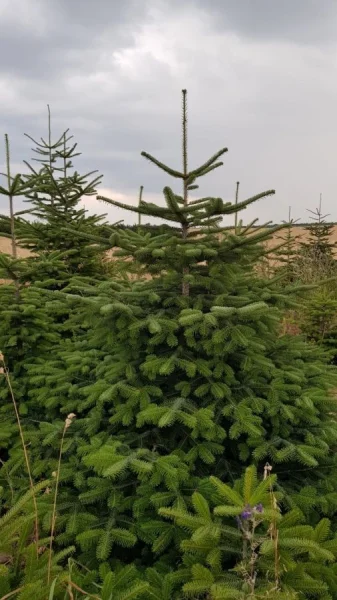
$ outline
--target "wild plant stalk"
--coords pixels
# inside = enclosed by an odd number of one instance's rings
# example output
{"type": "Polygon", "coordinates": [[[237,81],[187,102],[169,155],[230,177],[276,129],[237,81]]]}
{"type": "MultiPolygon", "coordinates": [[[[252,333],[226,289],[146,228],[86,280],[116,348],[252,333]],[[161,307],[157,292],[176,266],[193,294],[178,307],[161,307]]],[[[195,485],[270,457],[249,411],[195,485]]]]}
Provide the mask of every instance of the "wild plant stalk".
{"type": "Polygon", "coordinates": [[[261,541],[256,538],[256,530],[262,522],[263,518],[259,512],[258,507],[254,507],[250,518],[241,522],[241,529],[243,537],[242,559],[243,557],[242,572],[243,578],[247,587],[248,594],[246,598],[255,598],[257,579],[257,569],[259,556],[258,551],[261,541]]]}
{"type": "MultiPolygon", "coordinates": [[[[90,598],[94,600],[102,600],[99,596],[89,593],[84,590],[79,586],[78,585],[71,581],[69,581],[68,584],[75,589],[88,598],[90,598]]],[[[68,589],[67,592],[69,593],[68,589]]],[[[0,600],[2,600],[1,598],[0,600]]]]}
{"type": "Polygon", "coordinates": [[[289,207],[288,220],[289,226],[287,232],[287,261],[286,265],[287,271],[288,281],[291,273],[291,253],[293,240],[292,229],[291,211],[291,207],[289,207]]]}
{"type": "MultiPolygon", "coordinates": [[[[9,192],[9,199],[10,221],[11,239],[12,255],[15,260],[17,257],[17,252],[15,236],[15,222],[13,200],[13,195],[9,192]]],[[[10,152],[8,134],[5,134],[5,142],[6,164],[6,172],[8,184],[8,189],[10,192],[12,182],[11,182],[10,159],[10,152]]]]}
{"type": "Polygon", "coordinates": [[[1,597],[0,600],[7,600],[18,594],[22,591],[23,591],[24,587],[24,586],[21,587],[16,589],[1,597]]]}
{"type": "MultiPolygon", "coordinates": [[[[72,581],[72,568],[69,560],[68,562],[69,574],[69,578],[65,583],[67,587],[66,592],[69,596],[69,600],[75,600],[72,590],[74,589],[75,590],[86,596],[87,599],[91,598],[95,600],[102,600],[100,597],[94,594],[94,595],[86,591],[77,584],[76,583],[72,581]]],[[[90,570],[85,567],[81,565],[89,574],[90,570]]]]}
{"type": "Polygon", "coordinates": [[[52,517],[51,522],[50,538],[49,551],[48,564],[47,577],[47,583],[49,586],[51,576],[52,556],[52,552],[56,522],[56,518],[57,500],[62,458],[63,446],[66,432],[76,415],[74,413],[70,413],[65,420],[61,439],[59,455],[58,460],[57,470],[55,473],[55,489],[54,496],[52,517]]]}
{"type": "Polygon", "coordinates": [[[276,592],[280,592],[279,553],[279,534],[277,524],[276,516],[278,509],[277,503],[270,477],[272,467],[267,463],[264,468],[264,480],[270,479],[269,489],[270,497],[270,507],[274,514],[272,517],[268,530],[267,535],[256,535],[256,531],[264,520],[264,508],[262,503],[252,507],[247,503],[238,519],[238,525],[242,535],[242,562],[239,568],[243,578],[247,595],[244,597],[251,600],[261,597],[256,593],[259,582],[258,579],[259,572],[258,565],[260,556],[259,551],[260,546],[269,536],[272,542],[274,550],[274,586],[260,598],[270,598],[276,592]]]}
{"type": "Polygon", "coordinates": [[[35,517],[34,536],[36,547],[37,555],[38,553],[39,527],[38,515],[38,511],[36,497],[34,490],[34,484],[32,476],[29,458],[27,450],[19,413],[18,408],[13,389],[11,382],[10,374],[5,362],[4,356],[0,351],[0,356],[1,372],[4,374],[11,397],[14,408],[22,445],[30,486],[32,492],[32,496],[34,507],[35,517]]]}
{"type": "MultiPolygon", "coordinates": [[[[274,544],[274,567],[275,587],[273,591],[279,591],[280,587],[280,582],[279,563],[280,559],[279,552],[279,532],[277,527],[276,514],[277,508],[278,510],[277,501],[273,489],[272,483],[270,483],[269,491],[270,495],[271,502],[271,506],[275,513],[270,526],[269,531],[271,539],[274,544]]],[[[270,479],[270,475],[272,470],[272,466],[266,463],[264,470],[264,480],[270,479]]]]}

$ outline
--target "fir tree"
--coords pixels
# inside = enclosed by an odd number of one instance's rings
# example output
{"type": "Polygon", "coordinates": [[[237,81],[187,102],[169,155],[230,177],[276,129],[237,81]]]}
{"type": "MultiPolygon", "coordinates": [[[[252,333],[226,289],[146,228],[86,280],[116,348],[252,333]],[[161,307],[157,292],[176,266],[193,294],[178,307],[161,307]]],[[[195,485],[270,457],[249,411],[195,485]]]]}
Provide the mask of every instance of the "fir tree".
{"type": "Polygon", "coordinates": [[[95,195],[97,186],[101,183],[101,177],[96,175],[96,170],[81,176],[74,168],[72,161],[81,154],[77,151],[77,144],[72,142],[73,137],[66,131],[54,142],[51,137],[50,114],[49,111],[48,128],[48,142],[43,139],[39,142],[28,136],[36,146],[34,151],[38,158],[33,159],[41,165],[37,171],[30,163],[24,161],[29,170],[29,174],[22,176],[27,189],[26,194],[29,209],[25,211],[34,221],[21,218],[17,225],[17,235],[21,246],[35,253],[46,255],[58,252],[70,279],[75,274],[79,276],[97,276],[104,273],[102,251],[100,257],[99,248],[90,239],[90,234],[94,234],[98,226],[104,227],[102,216],[87,216],[86,211],[80,204],[83,198],[95,195]]]}
{"type": "Polygon", "coordinates": [[[281,280],[283,285],[296,282],[296,278],[294,270],[294,266],[297,258],[298,258],[298,247],[299,237],[294,230],[294,226],[297,221],[291,218],[291,207],[289,207],[288,220],[283,222],[286,227],[283,235],[278,235],[278,239],[279,243],[273,251],[272,260],[274,263],[274,269],[278,274],[283,273],[285,277],[281,280]]]}
{"type": "Polygon", "coordinates": [[[314,211],[308,210],[314,216],[310,217],[314,222],[306,227],[308,233],[308,237],[306,241],[301,243],[301,247],[304,254],[308,255],[315,264],[318,269],[319,267],[319,262],[324,260],[327,265],[334,264],[334,254],[335,244],[331,239],[334,227],[334,224],[326,222],[327,213],[325,216],[322,211],[322,197],[321,195],[319,205],[314,211]]]}
{"type": "MultiPolygon", "coordinates": [[[[72,310],[64,298],[45,295],[48,290],[61,290],[70,285],[76,277],[102,280],[107,275],[104,254],[104,243],[98,246],[97,241],[93,242],[92,237],[98,227],[104,231],[103,217],[87,216],[85,209],[80,206],[81,199],[96,193],[95,187],[102,179],[97,176],[88,181],[95,171],[83,176],[73,169],[72,160],[79,155],[76,144],[69,145],[72,138],[66,131],[56,141],[52,141],[49,110],[48,129],[48,141],[35,142],[37,146],[35,150],[40,169],[36,170],[24,160],[30,171],[29,175],[18,175],[14,178],[8,177],[12,184],[7,191],[0,188],[1,193],[25,195],[30,206],[27,210],[17,213],[16,226],[16,244],[31,251],[32,255],[24,260],[12,262],[5,257],[1,258],[1,277],[14,281],[19,312],[24,315],[24,304],[23,299],[26,295],[25,288],[33,284],[39,291],[41,305],[46,312],[46,323],[51,319],[61,325],[68,322],[72,310]],[[22,217],[25,213],[29,214],[30,220],[22,217]],[[23,293],[18,297],[19,287],[23,293]]],[[[7,321],[6,326],[13,339],[13,323],[7,321]]],[[[7,353],[7,342],[5,338],[0,339],[3,351],[7,353]]],[[[5,298],[1,306],[3,310],[7,310],[7,301],[5,298]]],[[[15,302],[10,304],[10,314],[14,309],[15,302]]],[[[68,330],[73,333],[72,325],[67,324],[68,330]]],[[[11,232],[14,226],[11,218],[11,232]]],[[[45,323],[42,317],[38,322],[45,323]]],[[[8,157],[8,174],[10,170],[8,157]]]]}
{"type": "Polygon", "coordinates": [[[314,222],[306,228],[309,234],[307,240],[302,242],[294,265],[294,272],[298,280],[311,284],[313,289],[305,298],[298,312],[297,320],[303,332],[309,340],[314,340],[327,349],[332,360],[336,360],[337,349],[336,342],[337,333],[336,326],[336,312],[337,302],[335,280],[336,271],[335,250],[335,243],[332,239],[334,224],[325,222],[328,215],[322,215],[322,197],[320,197],[319,207],[312,213],[314,222]]]}
{"type": "MultiPolygon", "coordinates": [[[[14,209],[10,219],[10,234],[13,244],[32,250],[32,255],[22,260],[0,254],[0,278],[6,280],[8,284],[0,286],[0,346],[12,376],[14,389],[23,419],[33,423],[37,414],[34,402],[28,403],[30,386],[27,370],[28,364],[41,360],[64,339],[72,337],[88,325],[83,321],[74,325],[71,318],[76,309],[64,297],[47,294],[51,290],[62,290],[73,282],[75,277],[104,279],[106,270],[103,258],[104,249],[86,238],[79,237],[78,232],[90,236],[101,222],[101,217],[87,217],[84,209],[79,207],[81,197],[95,193],[95,187],[101,179],[97,177],[88,183],[87,179],[91,174],[80,176],[72,167],[72,159],[77,156],[76,145],[69,146],[70,137],[65,133],[54,143],[51,138],[49,118],[49,133],[47,143],[43,138],[37,146],[38,161],[41,167],[38,171],[31,167],[29,176],[11,176],[8,143],[7,148],[7,169],[8,189],[0,188],[0,192],[9,196],[11,203],[15,195],[25,195],[31,205],[27,212],[16,213],[14,240],[14,209]],[[33,221],[23,218],[23,214],[28,212],[33,221]],[[74,233],[67,232],[66,226],[72,226],[74,233]]],[[[2,437],[1,446],[16,445],[12,419],[8,417],[8,388],[0,383],[2,437]]]]}
{"type": "MultiPolygon", "coordinates": [[[[181,548],[188,538],[185,523],[170,522],[164,510],[195,512],[195,491],[218,507],[209,475],[227,483],[238,479],[252,461],[260,468],[267,460],[274,465],[284,508],[300,510],[312,526],[325,514],[333,515],[337,505],[334,447],[337,440],[337,426],[333,418],[336,403],[330,392],[336,384],[336,372],[327,365],[323,352],[299,339],[281,335],[279,304],[287,303],[291,288],[280,291],[277,277],[264,281],[256,274],[256,265],[265,252],[263,244],[279,227],[268,228],[242,224],[237,232],[221,226],[222,216],[235,213],[273,192],[263,192],[236,204],[209,196],[190,201],[189,194],[201,177],[221,166],[224,148],[199,167],[188,170],[186,91],[183,95],[183,169],[170,168],[144,151],[142,156],[182,183],[182,194],[164,187],[165,206],[142,201],[135,208],[103,197],[103,201],[148,217],[160,217],[175,227],[156,236],[144,231],[112,227],[108,245],[119,248],[119,255],[141,264],[151,278],[123,282],[109,281],[78,284],[78,321],[91,324],[80,336],[67,340],[49,357],[44,356],[27,367],[30,383],[29,401],[39,413],[40,431],[33,427],[27,433],[34,462],[34,477],[46,477],[56,469],[62,434],[62,415],[74,412],[78,415],[70,434],[65,438],[57,520],[57,546],[78,545],[77,561],[94,569],[129,569],[132,565],[146,575],[157,595],[165,600],[183,584],[199,578],[200,571],[192,569],[191,561],[173,577],[172,570],[181,563],[181,548]]],[[[221,536],[220,565],[227,571],[237,566],[237,555],[221,536]]],[[[303,532],[300,548],[307,538],[303,532]]],[[[328,562],[333,555],[324,554],[328,562]]]]}
{"type": "MultiPolygon", "coordinates": [[[[81,560],[94,563],[109,560],[151,566],[157,561],[166,568],[177,560],[177,548],[183,536],[182,530],[165,522],[156,512],[162,506],[191,508],[191,495],[209,474],[225,480],[239,477],[247,463],[269,460],[280,470],[279,482],[289,503],[302,503],[302,487],[309,477],[316,482],[323,470],[331,473],[335,460],[330,452],[337,439],[337,427],[330,417],[335,403],[328,390],[335,384],[335,375],[325,363],[323,353],[300,340],[281,335],[277,304],[285,298],[275,280],[261,281],[255,273],[255,265],[264,252],[263,243],[277,228],[242,226],[237,234],[221,226],[222,216],[244,208],[273,191],[265,192],[236,204],[209,197],[189,201],[189,192],[199,179],[222,164],[219,160],[226,150],[222,149],[200,167],[188,171],[186,137],[186,96],[184,92],[183,131],[183,170],[171,168],[144,152],[143,156],[183,184],[183,194],[176,194],[168,186],[164,190],[165,206],[144,202],[133,208],[105,198],[112,205],[144,215],[163,218],[181,228],[156,236],[117,227],[111,229],[110,246],[119,246],[121,255],[141,263],[152,279],[127,283],[105,282],[98,286],[82,286],[81,293],[86,299],[79,317],[90,319],[91,329],[79,340],[71,342],[51,359],[29,368],[33,399],[51,425],[41,427],[41,439],[57,440],[59,435],[58,414],[75,411],[78,416],[67,450],[64,480],[61,492],[65,508],[59,519],[59,542],[67,544],[76,539],[82,548],[81,560]]],[[[52,446],[44,454],[39,443],[35,448],[37,463],[43,474],[48,456],[48,469],[52,469],[57,457],[52,446]]],[[[322,499],[320,495],[306,508],[308,516],[318,511],[322,499]]],[[[336,498],[325,494],[325,510],[334,510],[336,498]]]]}
{"type": "MultiPolygon", "coordinates": [[[[6,172],[7,188],[0,186],[0,193],[8,197],[10,209],[10,218],[3,218],[4,229],[2,233],[11,238],[12,246],[12,252],[11,256],[0,253],[0,343],[1,351],[6,355],[6,362],[12,374],[13,386],[21,415],[24,419],[28,412],[28,384],[26,367],[28,362],[44,355],[59,341],[60,335],[41,295],[34,287],[26,285],[32,280],[29,260],[17,259],[17,238],[15,232],[16,223],[13,203],[14,197],[23,195],[29,191],[29,184],[23,181],[21,174],[12,176],[11,171],[8,135],[5,139],[6,161],[6,172]]],[[[0,384],[0,395],[1,403],[0,414],[1,432],[0,439],[1,455],[2,459],[7,455],[3,449],[13,444],[17,438],[15,421],[11,406],[11,400],[7,386],[1,377],[0,384]]],[[[43,278],[43,272],[40,268],[39,278],[43,278]]],[[[36,257],[33,263],[36,270],[36,257]]]]}

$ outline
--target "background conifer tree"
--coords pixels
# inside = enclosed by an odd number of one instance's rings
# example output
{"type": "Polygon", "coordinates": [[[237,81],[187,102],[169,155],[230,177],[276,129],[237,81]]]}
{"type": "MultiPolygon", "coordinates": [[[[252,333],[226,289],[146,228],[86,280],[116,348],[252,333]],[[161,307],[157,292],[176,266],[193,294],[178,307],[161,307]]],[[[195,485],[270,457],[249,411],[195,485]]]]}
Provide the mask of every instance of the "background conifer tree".
{"type": "Polygon", "coordinates": [[[40,163],[40,168],[36,170],[31,163],[25,162],[31,172],[23,177],[28,190],[25,195],[30,206],[27,212],[35,221],[21,219],[18,224],[18,234],[20,241],[20,245],[34,252],[43,253],[59,252],[70,278],[74,273],[85,276],[89,275],[97,277],[102,271],[102,261],[96,244],[84,238],[85,234],[94,234],[98,225],[102,225],[103,216],[87,216],[85,208],[79,204],[86,196],[93,196],[96,192],[96,187],[101,183],[101,177],[96,175],[96,170],[81,176],[73,167],[73,160],[81,154],[77,150],[77,144],[72,142],[73,136],[68,135],[68,130],[61,135],[56,141],[52,141],[51,134],[50,113],[49,111],[48,130],[48,142],[43,139],[39,142],[28,136],[36,145],[34,151],[38,158],[32,159],[40,163]],[[72,232],[68,231],[71,226],[72,232]],[[79,236],[79,232],[84,235],[79,236]]]}
{"type": "Polygon", "coordinates": [[[309,217],[314,221],[306,227],[308,234],[307,240],[301,243],[302,253],[310,258],[317,269],[322,271],[322,266],[325,266],[325,270],[333,268],[334,264],[334,252],[336,245],[332,240],[332,235],[334,227],[334,223],[328,223],[325,218],[330,215],[324,215],[322,211],[322,197],[321,195],[319,205],[314,211],[308,210],[313,216],[309,217]]]}
{"type": "MultiPolygon", "coordinates": [[[[0,286],[0,346],[11,374],[13,387],[24,423],[33,423],[37,414],[34,402],[29,402],[30,384],[27,369],[30,362],[37,364],[60,343],[82,331],[87,325],[85,321],[73,322],[72,317],[78,311],[64,297],[47,294],[51,290],[61,290],[73,283],[75,277],[90,277],[91,281],[104,278],[106,271],[103,256],[103,250],[97,243],[77,234],[89,235],[94,233],[99,224],[103,229],[102,217],[88,216],[80,204],[82,196],[95,194],[95,187],[100,181],[99,177],[87,181],[92,174],[81,176],[73,170],[72,161],[78,154],[76,144],[69,146],[71,138],[66,132],[54,143],[51,138],[49,113],[48,141],[41,139],[36,148],[39,166],[37,170],[26,163],[30,169],[29,176],[11,175],[8,143],[6,144],[7,156],[7,189],[1,186],[0,193],[8,196],[13,206],[13,196],[25,195],[30,207],[17,215],[14,223],[14,209],[9,221],[10,228],[8,234],[12,239],[13,247],[27,248],[33,253],[26,258],[17,259],[14,252],[12,258],[0,253],[0,279],[9,282],[0,286]],[[15,223],[15,239],[12,235],[15,223]],[[71,225],[73,232],[66,231],[71,225]],[[28,212],[29,218],[23,217],[28,212]]],[[[7,386],[0,381],[3,446],[17,444],[17,436],[10,437],[15,428],[13,411],[9,409],[11,400],[7,386]]]]}
{"type": "Polygon", "coordinates": [[[300,244],[294,264],[294,273],[296,280],[311,284],[312,288],[303,300],[297,312],[297,321],[302,332],[306,335],[308,339],[316,342],[327,349],[330,357],[335,363],[337,352],[337,326],[336,315],[337,301],[335,280],[336,274],[336,264],[335,255],[336,245],[333,239],[334,224],[326,221],[327,216],[322,213],[322,197],[316,211],[311,211],[313,223],[307,226],[308,237],[300,244]]]}
{"type": "Polygon", "coordinates": [[[296,233],[296,229],[294,227],[297,221],[292,219],[291,214],[291,207],[289,207],[288,220],[283,222],[286,227],[282,235],[278,234],[278,239],[279,243],[271,256],[266,258],[271,259],[274,267],[273,271],[284,275],[282,281],[282,285],[285,285],[289,283],[296,283],[296,277],[294,272],[295,264],[298,254],[298,249],[299,237],[296,233]]]}
{"type": "MultiPolygon", "coordinates": [[[[12,382],[22,418],[28,414],[28,394],[26,365],[30,360],[34,361],[52,348],[60,339],[60,335],[46,307],[40,292],[26,284],[30,280],[28,262],[24,259],[17,259],[17,239],[15,229],[16,223],[14,205],[14,197],[22,196],[29,191],[29,184],[23,180],[20,174],[12,175],[8,135],[5,135],[6,173],[2,173],[6,182],[5,186],[0,186],[0,194],[5,196],[9,199],[10,217],[2,217],[3,229],[2,233],[11,239],[11,256],[0,253],[0,344],[1,352],[5,354],[7,364],[12,376],[12,382]]],[[[0,414],[0,436],[1,458],[5,459],[6,453],[5,448],[14,443],[17,438],[15,418],[12,407],[12,399],[5,381],[1,377],[0,382],[0,397],[1,401],[0,414]]],[[[19,465],[23,460],[23,456],[19,456],[19,465]]],[[[40,269],[40,278],[43,278],[43,273],[40,269]]]]}

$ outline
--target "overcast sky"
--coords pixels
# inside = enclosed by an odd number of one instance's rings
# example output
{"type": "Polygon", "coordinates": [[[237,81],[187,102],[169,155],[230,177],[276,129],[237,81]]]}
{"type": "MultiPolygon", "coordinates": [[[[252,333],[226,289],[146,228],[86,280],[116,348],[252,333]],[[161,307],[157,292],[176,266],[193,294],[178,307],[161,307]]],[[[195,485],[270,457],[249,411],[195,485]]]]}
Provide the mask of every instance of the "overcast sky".
{"type": "MultiPolygon", "coordinates": [[[[23,136],[25,132],[37,137],[46,136],[47,102],[51,105],[54,137],[70,127],[82,153],[77,166],[80,171],[99,169],[103,176],[104,193],[121,200],[136,204],[139,186],[144,184],[144,199],[160,199],[163,186],[172,183],[167,176],[139,156],[144,149],[175,168],[181,165],[181,136],[180,132],[181,88],[188,88],[189,116],[189,163],[193,168],[223,146],[230,148],[222,168],[202,180],[201,194],[233,199],[236,181],[241,182],[241,199],[271,188],[276,188],[276,196],[265,199],[246,211],[244,221],[257,215],[261,221],[286,219],[290,205],[294,219],[308,220],[307,208],[315,209],[322,193],[324,210],[337,222],[337,1],[333,0],[91,0],[0,0],[0,133],[10,135],[13,169],[21,169],[20,161],[31,157],[30,142],[23,136]]],[[[132,222],[134,217],[110,208],[108,219],[132,222]]],[[[90,198],[85,205],[96,212],[107,212],[106,206],[90,198]]],[[[7,212],[7,199],[0,195],[0,212],[7,212]]],[[[0,146],[0,165],[4,164],[4,153],[0,146]]]]}

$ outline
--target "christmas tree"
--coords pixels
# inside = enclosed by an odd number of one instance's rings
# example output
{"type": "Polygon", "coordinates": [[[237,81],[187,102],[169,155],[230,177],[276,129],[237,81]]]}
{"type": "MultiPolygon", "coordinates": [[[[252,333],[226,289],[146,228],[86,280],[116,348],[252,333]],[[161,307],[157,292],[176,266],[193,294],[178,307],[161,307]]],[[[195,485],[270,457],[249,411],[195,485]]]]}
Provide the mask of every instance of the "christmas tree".
{"type": "Polygon", "coordinates": [[[336,314],[337,302],[335,281],[336,271],[335,249],[336,245],[333,239],[334,224],[326,221],[327,216],[322,213],[322,195],[318,206],[315,211],[310,211],[314,222],[307,226],[308,238],[301,243],[295,264],[295,270],[298,279],[304,282],[313,284],[313,289],[306,297],[298,313],[298,323],[308,339],[317,342],[328,350],[332,360],[336,363],[337,346],[336,342],[337,336],[337,329],[336,314]]]}
{"type": "MultiPolygon", "coordinates": [[[[328,390],[335,378],[318,351],[299,340],[280,335],[277,304],[282,294],[273,281],[260,281],[253,268],[264,251],[262,242],[276,230],[246,225],[236,234],[221,226],[222,216],[240,210],[273,192],[264,192],[234,205],[219,198],[207,197],[189,201],[189,194],[201,177],[221,166],[220,157],[227,151],[223,148],[199,168],[187,170],[186,96],[183,92],[183,170],[172,169],[145,152],[143,156],[183,184],[182,194],[175,194],[169,186],[164,189],[165,207],[142,201],[136,208],[103,198],[115,206],[169,221],[180,229],[157,236],[116,227],[111,230],[110,245],[120,247],[120,254],[140,262],[152,278],[121,285],[107,281],[98,286],[83,286],[86,302],[83,310],[92,325],[89,333],[42,366],[29,368],[35,400],[42,408],[46,406],[48,390],[54,389],[46,416],[50,421],[60,413],[75,412],[77,437],[70,443],[69,468],[76,473],[72,490],[75,514],[90,514],[91,523],[106,523],[87,532],[88,524],[74,517],[74,531],[87,554],[93,545],[96,558],[104,560],[110,555],[112,545],[124,537],[116,531],[117,524],[124,527],[126,545],[140,544],[127,557],[147,561],[150,552],[174,553],[174,542],[182,533],[157,519],[156,508],[163,504],[190,503],[190,490],[200,486],[209,473],[227,479],[239,477],[243,467],[253,461],[259,464],[267,460],[275,465],[287,462],[288,469],[279,482],[290,492],[299,492],[304,481],[303,466],[309,467],[313,479],[333,461],[328,451],[336,438],[337,430],[329,415],[334,405],[328,390]],[[96,515],[95,502],[100,502],[100,517],[96,515]]],[[[121,558],[125,553],[114,550],[114,556],[121,558]]]]}
{"type": "Polygon", "coordinates": [[[41,167],[37,170],[29,163],[25,161],[30,173],[22,177],[27,188],[26,197],[30,207],[27,211],[31,220],[20,220],[17,229],[17,235],[20,245],[36,253],[57,253],[62,258],[68,275],[97,276],[103,272],[102,261],[99,255],[99,248],[83,236],[94,234],[98,225],[102,225],[103,216],[88,216],[81,202],[87,197],[94,196],[102,178],[94,171],[81,176],[73,167],[73,160],[78,157],[77,144],[72,142],[73,137],[66,131],[54,142],[51,137],[51,123],[49,110],[48,129],[48,141],[43,139],[39,142],[28,136],[36,145],[34,152],[39,157],[34,159],[41,167]]]}
{"type": "MultiPolygon", "coordinates": [[[[183,584],[192,597],[216,598],[249,598],[234,576],[235,596],[230,579],[231,570],[237,568],[241,550],[232,535],[241,537],[240,529],[231,526],[234,516],[249,520],[270,488],[266,486],[254,495],[256,479],[242,491],[241,476],[252,462],[261,473],[267,461],[278,475],[276,491],[284,509],[294,511],[288,526],[299,525],[289,543],[289,531],[283,531],[286,549],[281,568],[295,573],[288,578],[292,596],[277,588],[278,598],[296,597],[299,580],[306,595],[324,592],[327,600],[337,586],[334,572],[323,568],[335,557],[335,539],[321,550],[322,565],[309,578],[307,565],[318,562],[320,534],[313,530],[321,516],[334,514],[337,504],[334,449],[337,439],[335,404],[331,391],[337,382],[335,370],[328,365],[323,352],[299,339],[281,334],[279,304],[286,303],[289,290],[281,291],[277,277],[263,281],[254,268],[265,252],[263,244],[278,228],[242,224],[234,231],[222,226],[222,219],[273,193],[272,189],[235,204],[213,197],[189,198],[203,176],[222,166],[223,148],[198,168],[188,169],[186,91],[183,91],[182,169],[171,168],[145,152],[141,153],[149,162],[182,183],[182,193],[165,186],[163,206],[141,200],[138,206],[129,206],[107,198],[99,198],[114,206],[175,224],[173,229],[154,236],[143,230],[112,227],[107,245],[120,248],[119,255],[137,262],[150,277],[122,282],[111,281],[78,283],[78,321],[90,324],[81,333],[57,346],[52,355],[27,366],[30,384],[29,401],[39,413],[39,427],[33,422],[27,434],[34,463],[33,477],[47,477],[57,468],[64,418],[69,412],[78,415],[64,444],[60,481],[56,546],[77,544],[77,562],[103,574],[107,568],[117,573],[135,568],[152,586],[144,592],[146,598],[180,598],[183,584]],[[208,513],[230,499],[236,498],[229,508],[215,511],[224,521],[214,520],[208,513]],[[299,547],[304,566],[291,560],[299,547]],[[304,542],[317,534],[318,543],[304,542]],[[319,588],[320,577],[325,581],[319,588]]],[[[270,549],[260,572],[269,573],[270,549]]],[[[321,542],[329,535],[325,523],[321,542]]],[[[264,506],[267,521],[271,507],[264,506]]]]}
{"type": "Polygon", "coordinates": [[[308,210],[312,215],[313,222],[305,228],[308,233],[307,239],[300,244],[300,253],[299,257],[300,267],[300,271],[305,271],[305,275],[315,282],[325,279],[334,274],[335,268],[335,264],[334,253],[336,244],[332,240],[334,224],[326,222],[327,213],[325,216],[322,211],[322,196],[321,194],[319,205],[314,211],[308,210]]]}
{"type": "MultiPolygon", "coordinates": [[[[0,278],[7,283],[0,286],[0,347],[11,375],[13,388],[19,405],[22,418],[31,422],[37,415],[34,403],[28,402],[30,385],[27,369],[30,362],[34,364],[50,353],[61,340],[76,335],[77,331],[86,327],[84,322],[74,325],[71,320],[76,308],[64,297],[47,294],[51,290],[61,290],[70,285],[75,277],[104,279],[106,270],[103,258],[104,248],[82,236],[93,234],[99,225],[104,228],[101,217],[87,216],[80,203],[83,197],[95,194],[95,187],[100,181],[99,177],[87,181],[92,174],[82,176],[73,171],[72,160],[77,157],[76,144],[69,145],[71,138],[65,131],[54,143],[51,138],[49,113],[48,141],[36,142],[39,168],[35,169],[27,163],[31,174],[11,176],[9,144],[6,136],[6,174],[7,188],[0,186],[0,192],[9,198],[10,212],[7,235],[12,238],[12,257],[0,253],[0,278]],[[13,197],[24,195],[30,207],[26,210],[15,214],[13,206],[13,197]],[[33,253],[25,258],[16,258],[17,247],[28,249],[33,253]],[[71,226],[75,233],[69,233],[66,228],[71,226]],[[29,218],[24,217],[28,212],[29,218]]],[[[0,385],[2,434],[0,444],[5,446],[17,443],[10,437],[16,422],[10,408],[11,400],[7,385],[1,380],[0,385]]]]}

